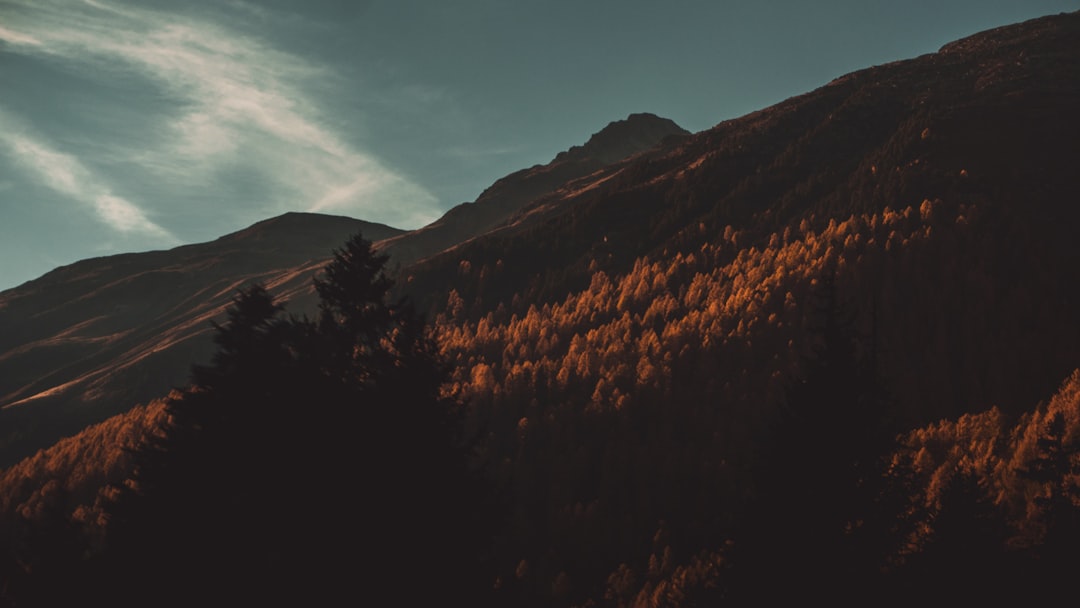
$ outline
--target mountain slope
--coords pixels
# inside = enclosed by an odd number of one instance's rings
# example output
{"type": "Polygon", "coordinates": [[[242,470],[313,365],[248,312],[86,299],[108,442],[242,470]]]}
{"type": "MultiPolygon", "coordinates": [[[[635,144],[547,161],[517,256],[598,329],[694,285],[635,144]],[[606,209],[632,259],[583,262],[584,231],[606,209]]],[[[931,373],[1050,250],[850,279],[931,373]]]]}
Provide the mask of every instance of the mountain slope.
{"type": "MultiPolygon", "coordinates": [[[[477,425],[488,431],[490,469],[516,499],[505,579],[527,605],[629,605],[647,601],[685,605],[767,605],[784,603],[788,589],[833,600],[838,589],[889,597],[892,589],[934,590],[934,581],[955,596],[1035,593],[1068,586],[1068,579],[1042,573],[1008,543],[1017,512],[1030,505],[1031,479],[995,496],[997,477],[1023,476],[1031,454],[1002,456],[1012,469],[967,475],[1006,434],[969,447],[966,426],[990,411],[1004,430],[1061,387],[1080,364],[1080,243],[1071,235],[1080,213],[1076,204],[1080,95],[1080,13],[1069,13],[979,34],[930,55],[856,72],[819,89],[604,170],[533,202],[504,226],[408,269],[401,291],[426,299],[457,372],[454,387],[475,404],[477,425]],[[928,446],[891,472],[859,470],[895,449],[888,439],[913,430],[928,446]],[[936,469],[932,460],[952,449],[958,462],[936,469]],[[943,419],[957,421],[954,437],[933,431],[943,419]],[[895,561],[924,565],[895,576],[895,561]],[[995,571],[994,586],[970,587],[995,571]],[[949,507],[937,503],[945,484],[949,507]]],[[[1059,509],[1075,500],[1076,444],[1050,428],[1040,442],[1058,438],[1056,478],[1040,480],[1059,509]]],[[[1059,527],[1075,564],[1075,507],[1059,527]]]]}
{"type": "Polygon", "coordinates": [[[296,300],[297,307],[312,297],[310,279],[337,246],[358,230],[375,240],[401,234],[401,230],[339,216],[288,213],[212,241],[168,250],[94,258],[66,266],[0,294],[0,418],[0,463],[4,464],[108,416],[167,393],[171,387],[185,384],[189,366],[210,354],[210,321],[218,319],[240,286],[255,281],[264,282],[284,300],[296,300]]]}
{"type": "MultiPolygon", "coordinates": [[[[986,249],[966,260],[989,276],[976,289],[1020,299],[1047,292],[1042,301],[1064,314],[1078,301],[1077,241],[1069,233],[1080,219],[1080,207],[1069,203],[1080,188],[1080,179],[1074,169],[1080,121],[1073,109],[1080,98],[1080,15],[1070,12],[976,35],[945,47],[941,52],[859,71],[802,95],[612,166],[531,203],[501,228],[408,268],[403,288],[434,314],[444,308],[451,290],[462,303],[464,317],[474,321],[503,305],[507,315],[524,316],[530,307],[557,303],[588,286],[597,271],[624,277],[644,257],[664,261],[727,241],[733,260],[739,250],[767,247],[771,238],[806,222],[819,231],[831,221],[911,207],[917,212],[925,199],[950,205],[978,205],[986,217],[986,249]]],[[[924,409],[942,414],[991,398],[1021,406],[1052,390],[1073,363],[1062,360],[1040,369],[1035,362],[1053,355],[1036,355],[1046,343],[1062,344],[1079,337],[1071,325],[1058,330],[1046,315],[1023,321],[1032,331],[1018,360],[1040,382],[1025,389],[1001,386],[987,368],[952,396],[938,395],[924,409]]],[[[985,337],[973,342],[959,333],[943,338],[958,361],[981,361],[995,329],[987,324],[985,337]]],[[[1000,323],[1013,323],[1002,296],[977,303],[994,311],[1000,323]]],[[[905,356],[922,326],[896,336],[898,356],[905,356]]],[[[973,301],[969,291],[939,322],[948,323],[973,301]]],[[[959,282],[931,268],[942,289],[959,289],[959,282]]],[[[930,369],[934,377],[950,372],[930,369]]]]}
{"type": "MultiPolygon", "coordinates": [[[[563,236],[552,253],[564,258],[552,268],[615,256],[617,268],[625,269],[637,255],[693,240],[702,220],[708,234],[732,224],[742,231],[764,224],[788,225],[812,214],[846,217],[852,213],[921,204],[921,200],[948,197],[1014,207],[1038,216],[1070,212],[1058,202],[1075,194],[1074,172],[1070,170],[1079,122],[1070,111],[1080,88],[1080,67],[1075,40],[1078,16],[1072,12],[987,32],[945,46],[940,52],[862,70],[837,79],[823,87],[654,150],[584,178],[578,188],[553,192],[532,203],[504,227],[505,239],[497,232],[431,264],[431,274],[447,277],[446,267],[485,249],[502,249],[508,256],[539,246],[533,235],[555,231],[563,236]],[[524,235],[513,220],[545,212],[544,226],[524,235]]],[[[546,255],[508,280],[517,282],[507,292],[519,292],[540,279],[532,271],[549,262],[546,255]]],[[[428,272],[419,267],[411,271],[418,280],[428,272]]]]}
{"type": "Polygon", "coordinates": [[[0,436],[0,467],[47,445],[58,438],[134,405],[160,396],[186,381],[188,367],[209,354],[210,321],[218,319],[238,288],[249,282],[262,281],[296,313],[308,312],[314,300],[310,282],[335,247],[358,229],[398,266],[452,246],[493,227],[536,196],[555,190],[567,181],[606,166],[610,159],[621,159],[687,132],[670,121],[650,114],[633,114],[625,120],[613,122],[584,143],[558,155],[551,163],[516,172],[496,182],[473,203],[458,206],[430,226],[409,232],[344,217],[289,212],[208,243],[179,247],[172,250],[120,255],[81,261],[0,294],[0,402],[0,422],[8,422],[0,436]]]}
{"type": "MultiPolygon", "coordinates": [[[[504,491],[510,512],[490,556],[502,574],[492,585],[503,606],[766,605],[789,603],[788,591],[842,605],[864,605],[866,597],[903,597],[902,606],[933,596],[971,602],[1071,593],[1080,518],[1076,476],[1080,455],[1080,241],[1075,239],[1080,90],[1080,13],[1068,13],[977,34],[930,55],[861,70],[804,95],[643,152],[548,189],[481,235],[399,270],[398,293],[423,302],[454,375],[447,392],[466,399],[471,427],[485,433],[478,463],[504,491]]],[[[56,488],[68,467],[45,465],[96,438],[144,428],[125,418],[19,466],[17,500],[43,513],[41,495],[72,511],[56,488]]],[[[417,550],[412,565],[419,579],[432,564],[417,550]]],[[[89,480],[116,476],[103,462],[103,473],[71,472],[89,480]]],[[[93,488],[66,484],[89,497],[93,488]]],[[[256,496],[251,509],[275,497],[256,496]]]]}

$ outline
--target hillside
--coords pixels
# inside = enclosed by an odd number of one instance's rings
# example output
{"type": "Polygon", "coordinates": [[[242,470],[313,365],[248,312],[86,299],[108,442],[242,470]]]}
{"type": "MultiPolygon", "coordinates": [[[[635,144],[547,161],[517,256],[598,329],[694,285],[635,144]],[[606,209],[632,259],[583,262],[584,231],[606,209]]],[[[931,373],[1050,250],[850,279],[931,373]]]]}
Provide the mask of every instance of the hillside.
{"type": "Polygon", "coordinates": [[[904,274],[874,274],[875,285],[856,284],[851,288],[865,303],[877,298],[883,356],[897,356],[905,366],[912,350],[938,343],[954,368],[934,363],[892,379],[908,404],[920,404],[926,419],[960,413],[973,403],[999,402],[1006,407],[1023,407],[1050,391],[1070,371],[1078,337],[1070,308],[1077,300],[1076,241],[1069,232],[1080,216],[1071,201],[1080,185],[1073,169],[1080,121],[1071,110],[1080,94],[1080,53],[1076,42],[1077,14],[1071,13],[980,34],[946,46],[941,52],[867,69],[843,77],[819,89],[716,127],[597,173],[531,203],[501,229],[408,268],[400,287],[437,315],[453,291],[460,319],[475,322],[498,310],[502,322],[589,289],[598,270],[617,281],[645,262],[667,265],[674,259],[718,249],[717,264],[739,263],[739,256],[789,242],[792,232],[823,232],[833,223],[922,208],[924,200],[950,210],[976,206],[982,223],[971,237],[981,244],[912,258],[904,274]]]}
{"type": "Polygon", "coordinates": [[[0,294],[0,464],[7,465],[91,424],[168,393],[171,388],[186,384],[189,366],[211,354],[211,320],[218,320],[240,286],[257,281],[265,282],[285,300],[311,300],[311,277],[329,257],[332,250],[358,229],[376,239],[399,235],[401,230],[339,216],[287,213],[210,242],[161,251],[118,255],[76,262],[0,294]]]}
{"type": "MultiPolygon", "coordinates": [[[[978,33],[925,56],[867,68],[775,105],[697,133],[666,136],[628,157],[598,134],[584,146],[498,182],[467,209],[499,209],[491,224],[472,223],[408,262],[391,264],[392,300],[408,295],[425,314],[450,376],[440,395],[463,406],[466,435],[479,438],[471,461],[505,500],[482,565],[496,571],[483,604],[518,606],[776,605],[809,598],[841,605],[987,602],[1047,600],[1071,593],[1080,529],[1080,242],[1071,235],[1080,213],[1073,201],[1079,191],[1080,11],[978,33]],[[580,157],[602,163],[586,171],[559,172],[580,157]],[[494,196],[505,188],[517,193],[504,208],[494,196]]],[[[386,404],[334,414],[276,375],[264,383],[227,385],[241,413],[215,447],[265,481],[261,491],[231,490],[228,475],[216,473],[218,493],[199,502],[212,519],[216,500],[233,517],[258,513],[257,547],[228,548],[260,560],[268,537],[295,540],[308,522],[332,531],[336,522],[274,519],[272,505],[294,503],[316,518],[321,500],[355,490],[376,503],[337,517],[356,545],[395,534],[365,519],[392,503],[395,472],[423,470],[409,425],[369,423],[399,411],[386,404]],[[323,433],[337,440],[288,458],[290,446],[318,445],[323,433]],[[260,453],[273,454],[272,465],[259,468],[260,453]]],[[[101,424],[5,470],[4,530],[47,535],[57,519],[91,540],[108,539],[110,495],[140,486],[122,447],[169,433],[160,408],[184,402],[183,396],[153,402],[101,424]],[[80,450],[101,463],[71,464],[80,450]]],[[[304,367],[325,356],[316,325],[265,325],[261,337],[283,334],[287,349],[252,349],[255,364],[268,351],[306,382],[335,387],[365,378],[365,372],[340,377],[304,367]]],[[[324,257],[282,266],[296,273],[221,277],[215,295],[224,298],[247,281],[296,277],[270,285],[285,298],[300,291],[324,257]]],[[[410,544],[394,548],[395,574],[427,581],[433,552],[410,544]]],[[[18,310],[9,292],[0,295],[6,337],[40,307],[28,290],[18,310]]],[[[52,278],[59,306],[85,292],[71,270],[52,278]]],[[[393,517],[430,523],[430,503],[419,501],[393,517]]],[[[49,555],[48,550],[15,544],[13,563],[49,555]]],[[[377,241],[375,250],[392,252],[417,231],[377,241]]],[[[367,352],[383,342],[360,340],[341,352],[367,352]]],[[[236,366],[257,378],[264,368],[236,366]]],[[[16,347],[0,363],[20,361],[16,347]]],[[[215,472],[221,456],[201,464],[215,472]]]]}

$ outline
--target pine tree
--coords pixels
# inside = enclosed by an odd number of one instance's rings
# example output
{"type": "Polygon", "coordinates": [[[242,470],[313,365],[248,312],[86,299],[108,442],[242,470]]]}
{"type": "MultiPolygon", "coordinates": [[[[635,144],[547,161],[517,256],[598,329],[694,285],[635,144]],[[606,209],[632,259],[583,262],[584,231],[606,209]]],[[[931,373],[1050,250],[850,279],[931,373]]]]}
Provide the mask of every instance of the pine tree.
{"type": "Polygon", "coordinates": [[[362,604],[366,593],[398,595],[403,605],[421,605],[434,598],[456,597],[477,604],[490,586],[484,564],[493,528],[486,487],[471,466],[471,446],[460,433],[460,404],[441,396],[447,371],[421,317],[405,302],[386,302],[391,282],[382,271],[385,260],[358,234],[337,251],[314,286],[321,299],[317,318],[288,316],[261,285],[243,289],[228,310],[226,323],[215,326],[218,350],[209,365],[193,367],[191,386],[170,400],[171,424],[138,450],[136,480],[112,506],[111,546],[99,564],[117,578],[96,597],[118,604],[194,605],[212,596],[245,604],[288,601],[321,604],[331,600],[362,604]]]}

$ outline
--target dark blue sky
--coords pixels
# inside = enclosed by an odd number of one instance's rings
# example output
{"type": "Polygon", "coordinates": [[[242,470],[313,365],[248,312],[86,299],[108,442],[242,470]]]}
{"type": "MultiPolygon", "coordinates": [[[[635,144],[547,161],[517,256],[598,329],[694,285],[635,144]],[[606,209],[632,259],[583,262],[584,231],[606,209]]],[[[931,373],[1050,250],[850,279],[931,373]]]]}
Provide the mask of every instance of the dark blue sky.
{"type": "Polygon", "coordinates": [[[1076,0],[749,1],[467,0],[454,1],[204,0],[0,0],[0,291],[77,259],[209,240],[287,210],[322,211],[417,229],[455,204],[472,200],[497,178],[517,169],[545,162],[611,122],[635,112],[653,112],[696,132],[815,88],[846,72],[935,51],[942,44],[984,29],[1080,8],[1076,0]]]}

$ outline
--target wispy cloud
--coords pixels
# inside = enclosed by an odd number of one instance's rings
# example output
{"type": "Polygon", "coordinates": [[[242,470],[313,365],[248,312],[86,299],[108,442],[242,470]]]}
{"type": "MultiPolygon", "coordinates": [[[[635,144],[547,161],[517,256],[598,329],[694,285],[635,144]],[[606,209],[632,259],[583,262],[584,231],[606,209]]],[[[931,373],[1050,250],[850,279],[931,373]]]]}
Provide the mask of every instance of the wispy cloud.
{"type": "Polygon", "coordinates": [[[113,193],[111,188],[98,176],[89,170],[75,157],[58,151],[39,139],[27,134],[26,129],[18,125],[16,120],[0,110],[0,140],[16,162],[30,171],[46,186],[89,207],[100,220],[118,232],[152,237],[167,245],[177,244],[178,240],[169,232],[151,220],[139,206],[113,193]]]}
{"type": "Polygon", "coordinates": [[[40,46],[41,42],[32,36],[8,29],[0,24],[0,40],[11,45],[34,46],[40,46]]]}
{"type": "MultiPolygon", "coordinates": [[[[428,191],[386,166],[373,154],[353,147],[333,129],[310,90],[327,87],[334,77],[322,68],[228,25],[139,7],[91,0],[14,0],[19,18],[0,28],[0,40],[16,52],[84,66],[107,74],[123,70],[146,77],[167,96],[170,110],[164,124],[157,126],[154,144],[130,152],[129,164],[181,188],[216,184],[224,167],[239,167],[260,176],[274,200],[262,204],[259,213],[295,209],[342,213],[414,228],[437,217],[437,199],[428,191]]],[[[86,179],[86,171],[74,178],[86,179]]]]}

